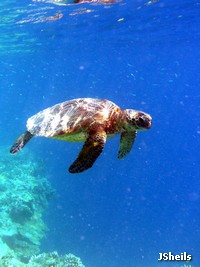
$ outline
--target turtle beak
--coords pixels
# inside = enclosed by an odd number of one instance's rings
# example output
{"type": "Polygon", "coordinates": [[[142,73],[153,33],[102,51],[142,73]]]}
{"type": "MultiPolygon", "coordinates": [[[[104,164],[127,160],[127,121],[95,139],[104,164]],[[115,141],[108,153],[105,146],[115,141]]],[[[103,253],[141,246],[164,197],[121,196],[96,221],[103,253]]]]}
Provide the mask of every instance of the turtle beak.
{"type": "Polygon", "coordinates": [[[152,117],[150,115],[146,115],[145,121],[146,125],[146,128],[149,129],[151,128],[152,124],[152,117]]]}

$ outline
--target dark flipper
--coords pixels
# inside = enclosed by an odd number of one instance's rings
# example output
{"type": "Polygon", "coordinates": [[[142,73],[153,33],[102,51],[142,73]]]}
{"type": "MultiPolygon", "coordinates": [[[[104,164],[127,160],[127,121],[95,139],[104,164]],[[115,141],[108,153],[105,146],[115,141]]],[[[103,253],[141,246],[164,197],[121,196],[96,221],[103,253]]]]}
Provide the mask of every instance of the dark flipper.
{"type": "Polygon", "coordinates": [[[136,131],[132,132],[123,132],[121,135],[120,142],[120,146],[118,154],[118,159],[121,159],[125,157],[130,151],[134,143],[137,133],[136,131]]]}
{"type": "Polygon", "coordinates": [[[27,131],[24,133],[19,137],[11,148],[10,151],[10,153],[14,154],[21,150],[28,142],[33,136],[29,131],[27,131]]]}
{"type": "Polygon", "coordinates": [[[84,171],[88,169],[89,168],[91,168],[98,157],[101,153],[104,147],[106,140],[106,133],[103,131],[99,132],[96,132],[90,135],[89,136],[84,145],[82,149],[77,158],[70,167],[69,170],[70,173],[79,173],[84,171]]]}

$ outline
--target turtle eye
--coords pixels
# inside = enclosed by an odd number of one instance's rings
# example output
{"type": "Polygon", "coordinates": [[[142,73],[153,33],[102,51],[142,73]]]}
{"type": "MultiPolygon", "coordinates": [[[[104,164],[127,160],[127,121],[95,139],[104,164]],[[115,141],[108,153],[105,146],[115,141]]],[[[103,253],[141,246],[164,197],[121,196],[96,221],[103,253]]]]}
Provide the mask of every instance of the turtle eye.
{"type": "Polygon", "coordinates": [[[139,117],[138,122],[139,125],[143,125],[145,122],[144,118],[143,117],[139,117]]]}
{"type": "Polygon", "coordinates": [[[147,123],[147,120],[146,119],[143,115],[139,117],[138,116],[137,125],[141,127],[145,127],[147,123]]]}
{"type": "Polygon", "coordinates": [[[144,114],[140,114],[140,116],[138,116],[137,122],[137,126],[143,128],[149,128],[151,125],[150,118],[144,114]]]}

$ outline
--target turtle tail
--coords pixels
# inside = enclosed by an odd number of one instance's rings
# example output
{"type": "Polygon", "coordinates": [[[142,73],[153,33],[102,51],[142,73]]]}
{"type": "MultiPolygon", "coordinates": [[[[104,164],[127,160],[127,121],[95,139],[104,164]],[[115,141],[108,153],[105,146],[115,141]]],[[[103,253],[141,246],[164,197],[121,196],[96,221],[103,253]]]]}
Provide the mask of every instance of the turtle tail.
{"type": "Polygon", "coordinates": [[[10,153],[14,154],[20,151],[29,141],[33,136],[29,131],[27,131],[24,133],[19,137],[11,148],[10,151],[10,153]]]}

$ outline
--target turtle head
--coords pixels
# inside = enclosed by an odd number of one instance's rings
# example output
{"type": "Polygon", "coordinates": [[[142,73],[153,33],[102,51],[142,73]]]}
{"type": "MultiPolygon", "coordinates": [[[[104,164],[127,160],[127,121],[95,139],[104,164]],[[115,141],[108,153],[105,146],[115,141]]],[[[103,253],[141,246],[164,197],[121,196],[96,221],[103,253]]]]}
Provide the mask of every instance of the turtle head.
{"type": "Polygon", "coordinates": [[[128,109],[123,112],[125,112],[126,124],[127,122],[126,127],[130,130],[145,130],[151,128],[151,125],[152,119],[150,115],[142,111],[132,110],[133,109],[128,109]]]}

